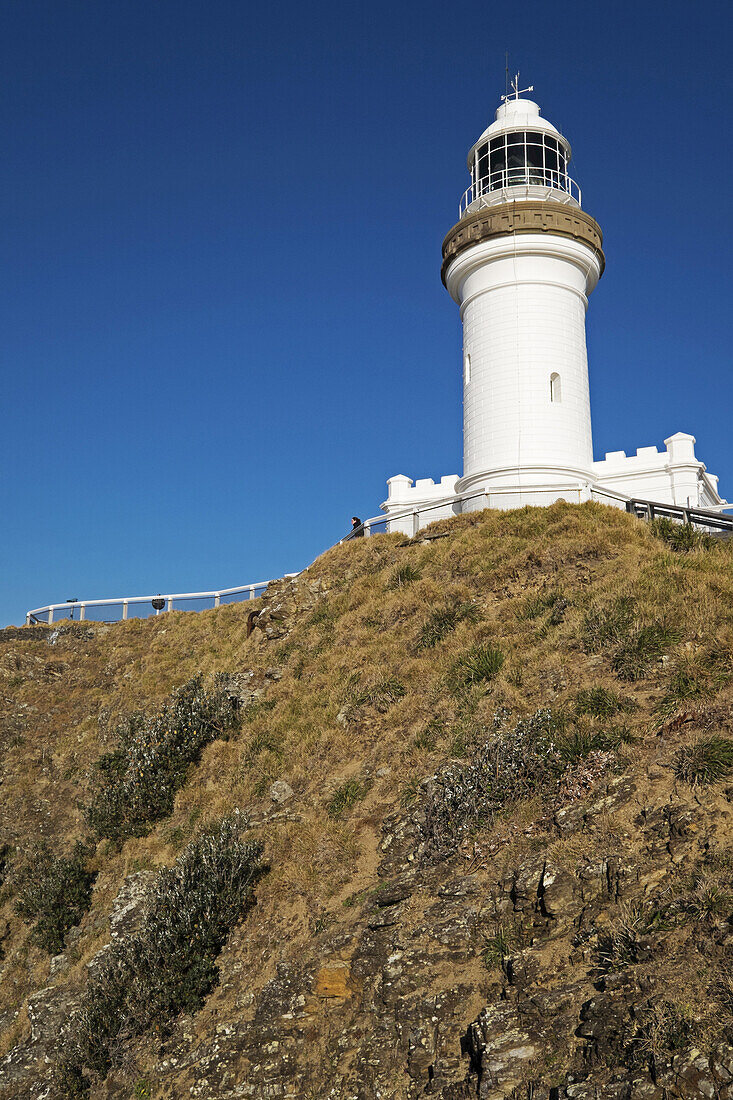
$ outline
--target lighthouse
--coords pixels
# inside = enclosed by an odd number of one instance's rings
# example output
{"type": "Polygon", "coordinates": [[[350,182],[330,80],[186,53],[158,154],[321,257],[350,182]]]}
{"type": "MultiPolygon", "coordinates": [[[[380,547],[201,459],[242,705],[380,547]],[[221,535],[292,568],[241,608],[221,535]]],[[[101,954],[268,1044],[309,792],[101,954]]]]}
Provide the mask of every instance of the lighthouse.
{"type": "Polygon", "coordinates": [[[541,117],[539,105],[520,94],[516,78],[513,95],[504,97],[495,120],[468,151],[471,182],[460,203],[459,220],[443,241],[443,282],[460,308],[463,333],[464,471],[456,490],[470,494],[478,488],[504,496],[505,507],[526,502],[555,488],[560,492],[583,487],[594,477],[585,321],[589,297],[602,275],[604,263],[601,228],[581,207],[581,190],[569,173],[571,146],[552,124],[541,117]]]}
{"type": "MultiPolygon", "coordinates": [[[[527,95],[533,88],[520,89],[518,73],[495,113],[495,119],[467,151],[470,182],[459,203],[458,219],[443,240],[441,276],[449,293],[459,308],[462,322],[463,474],[416,480],[401,474],[387,480],[389,495],[382,508],[390,515],[425,512],[425,521],[470,510],[552,504],[559,499],[579,503],[592,499],[623,507],[632,497],[691,507],[716,507],[725,503],[717,492],[717,479],[695,455],[695,437],[682,431],[669,435],[661,452],[655,445],[638,448],[634,456],[616,450],[595,461],[593,451],[586,328],[589,301],[605,270],[601,227],[585,209],[580,186],[571,173],[571,145],[527,95]]],[[[415,529],[415,521],[390,523],[390,529],[415,529]]]]}

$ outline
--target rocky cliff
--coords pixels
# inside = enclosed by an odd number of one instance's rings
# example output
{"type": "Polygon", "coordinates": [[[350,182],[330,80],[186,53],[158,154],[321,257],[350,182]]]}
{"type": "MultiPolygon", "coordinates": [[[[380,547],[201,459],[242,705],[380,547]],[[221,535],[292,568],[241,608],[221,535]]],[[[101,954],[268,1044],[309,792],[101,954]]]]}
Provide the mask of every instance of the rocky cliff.
{"type": "Polygon", "coordinates": [[[51,1100],[55,1097],[364,1100],[491,1098],[640,1098],[733,1096],[733,711],[733,547],[593,505],[546,508],[475,514],[436,524],[414,540],[382,535],[335,547],[298,578],[273,584],[257,602],[111,625],[70,623],[0,633],[0,1099],[51,1100]]]}

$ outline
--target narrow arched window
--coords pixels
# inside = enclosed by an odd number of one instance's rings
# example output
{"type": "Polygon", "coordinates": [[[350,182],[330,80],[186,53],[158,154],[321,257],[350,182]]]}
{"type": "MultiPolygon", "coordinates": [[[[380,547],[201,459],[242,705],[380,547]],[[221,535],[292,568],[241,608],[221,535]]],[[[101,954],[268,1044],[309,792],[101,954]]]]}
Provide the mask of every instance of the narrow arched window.
{"type": "Polygon", "coordinates": [[[464,382],[467,384],[471,382],[471,358],[470,354],[466,354],[464,360],[464,382]]]}
{"type": "Polygon", "coordinates": [[[559,373],[552,373],[550,377],[550,399],[552,403],[560,403],[562,398],[561,391],[561,379],[559,373]]]}

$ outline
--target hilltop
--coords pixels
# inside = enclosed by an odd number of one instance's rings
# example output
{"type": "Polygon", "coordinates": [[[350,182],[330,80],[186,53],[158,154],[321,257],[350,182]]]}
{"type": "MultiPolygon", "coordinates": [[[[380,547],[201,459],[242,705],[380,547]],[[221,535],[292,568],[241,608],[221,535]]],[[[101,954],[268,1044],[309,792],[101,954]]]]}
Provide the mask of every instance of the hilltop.
{"type": "Polygon", "coordinates": [[[733,545],[663,524],[653,527],[599,504],[475,513],[437,523],[415,537],[379,535],[334,547],[298,577],[274,583],[258,601],[111,625],[75,622],[0,633],[0,1100],[50,1100],[54,1097],[363,1100],[493,1097],[596,1098],[730,1097],[733,1093],[733,710],[733,545]]]}

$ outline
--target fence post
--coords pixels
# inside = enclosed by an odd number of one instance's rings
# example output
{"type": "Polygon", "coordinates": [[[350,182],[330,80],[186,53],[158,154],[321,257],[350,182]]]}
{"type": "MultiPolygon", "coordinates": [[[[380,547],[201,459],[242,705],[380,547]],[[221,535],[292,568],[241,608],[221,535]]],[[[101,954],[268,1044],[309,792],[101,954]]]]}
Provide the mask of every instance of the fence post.
{"type": "Polygon", "coordinates": [[[221,596],[220,598],[220,593],[215,593],[214,602],[214,607],[217,608],[220,606],[221,596]]]}
{"type": "Polygon", "coordinates": [[[413,525],[413,529],[412,536],[414,537],[418,533],[420,528],[419,521],[419,512],[416,508],[412,513],[413,525]]]}
{"type": "Polygon", "coordinates": [[[250,585],[249,590],[249,594],[248,599],[252,600],[255,599],[255,587],[250,585]]]}
{"type": "Polygon", "coordinates": [[[169,597],[167,601],[167,611],[171,611],[173,608],[173,602],[172,597],[169,597]]]}
{"type": "Polygon", "coordinates": [[[371,525],[369,521],[364,522],[364,533],[365,537],[369,537],[371,534],[371,525]]]}
{"type": "Polygon", "coordinates": [[[52,624],[54,620],[54,611],[53,607],[49,607],[48,612],[48,625],[52,624]]]}
{"type": "Polygon", "coordinates": [[[79,620],[81,621],[85,620],[86,614],[86,604],[83,603],[79,605],[79,620]]]}
{"type": "Polygon", "coordinates": [[[122,617],[123,621],[128,620],[129,604],[125,599],[122,603],[122,617]]]}

